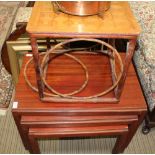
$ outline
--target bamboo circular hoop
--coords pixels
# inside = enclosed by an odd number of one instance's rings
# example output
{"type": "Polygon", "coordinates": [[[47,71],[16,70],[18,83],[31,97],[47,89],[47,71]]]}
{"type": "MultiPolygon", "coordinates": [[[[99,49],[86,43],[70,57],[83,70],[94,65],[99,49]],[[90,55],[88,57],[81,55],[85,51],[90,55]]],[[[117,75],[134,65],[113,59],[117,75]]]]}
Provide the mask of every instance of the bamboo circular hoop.
{"type": "MultiPolygon", "coordinates": [[[[65,95],[74,95],[78,93],[83,90],[86,86],[88,82],[89,77],[88,73],[87,68],[83,63],[81,60],[70,54],[63,54],[66,55],[66,56],[71,58],[81,65],[83,69],[85,72],[85,79],[83,83],[80,88],[70,93],[64,94],[65,95]]],[[[24,71],[24,76],[25,80],[31,89],[37,92],[38,92],[38,88],[34,87],[30,82],[28,79],[27,74],[26,75],[28,66],[32,61],[34,59],[32,58],[28,60],[25,66],[24,71]]],[[[58,96],[57,94],[53,94],[45,92],[44,93],[43,91],[44,95],[56,97],[58,96]]],[[[42,78],[43,76],[45,80],[45,73],[43,69],[43,73],[42,78]]],[[[45,53],[41,53],[38,55],[42,56],[40,55],[45,55],[45,53]]]]}
{"type": "MultiPolygon", "coordinates": [[[[96,39],[85,39],[82,38],[78,39],[70,39],[66,41],[60,43],[54,46],[53,48],[46,52],[44,57],[43,58],[41,65],[41,73],[44,73],[45,73],[44,70],[44,69],[48,62],[52,60],[54,58],[52,57],[48,60],[50,54],[55,54],[58,56],[64,54],[72,58],[79,63],[80,63],[85,71],[87,70],[87,68],[82,66],[85,66],[81,61],[72,55],[66,53],[71,51],[71,49],[69,50],[60,51],[56,52],[56,49],[58,49],[66,44],[73,42],[80,41],[86,41],[95,42],[97,43],[105,46],[108,47],[113,55],[117,56],[118,60],[119,60],[120,72],[118,76],[116,81],[113,84],[113,85],[104,91],[103,91],[100,93],[94,95],[81,97],[73,96],[72,95],[76,94],[82,90],[83,90],[86,85],[88,81],[83,82],[85,83],[79,89],[74,91],[74,92],[66,94],[63,94],[57,91],[50,86],[48,84],[45,79],[45,78],[44,74],[43,74],[42,79],[42,80],[45,85],[52,93],[43,92],[45,95],[55,97],[61,97],[70,99],[83,100],[90,99],[94,98],[99,97],[108,93],[114,89],[118,84],[121,78],[123,70],[123,65],[122,60],[119,54],[116,49],[109,44],[103,41],[96,39]],[[52,94],[53,93],[55,94],[52,94]]],[[[38,92],[38,89],[32,86],[32,85],[28,80],[26,75],[25,76],[26,72],[27,67],[30,62],[29,60],[28,63],[26,65],[24,72],[25,74],[24,74],[26,81],[30,87],[34,90],[38,92]]],[[[101,53],[107,54],[102,51],[98,51],[101,53]]],[[[86,73],[86,79],[87,81],[88,76],[86,73]]],[[[107,55],[109,56],[108,53],[107,55]]],[[[74,53],[74,50],[73,51],[74,53]]]]}

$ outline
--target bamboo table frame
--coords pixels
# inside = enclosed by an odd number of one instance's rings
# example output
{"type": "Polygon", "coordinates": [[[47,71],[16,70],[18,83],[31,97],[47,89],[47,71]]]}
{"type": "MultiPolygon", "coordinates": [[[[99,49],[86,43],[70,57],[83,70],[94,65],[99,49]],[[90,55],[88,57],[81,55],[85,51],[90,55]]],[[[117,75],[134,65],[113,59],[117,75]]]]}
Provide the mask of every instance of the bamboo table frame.
{"type": "Polygon", "coordinates": [[[122,75],[115,92],[115,98],[110,102],[118,102],[121,96],[123,90],[124,84],[129,66],[130,63],[133,56],[137,37],[140,33],[140,28],[135,19],[127,2],[112,2],[111,7],[105,14],[104,19],[102,19],[97,16],[82,17],[72,16],[61,13],[57,14],[53,12],[53,10],[51,2],[36,2],[33,9],[31,17],[29,21],[26,29],[29,34],[31,41],[32,50],[36,73],[38,89],[39,89],[39,96],[41,100],[46,97],[43,95],[44,90],[44,85],[41,76],[40,59],[38,50],[37,39],[40,38],[97,38],[120,39],[128,39],[129,41],[127,47],[126,56],[123,62],[124,67],[122,75]]]}

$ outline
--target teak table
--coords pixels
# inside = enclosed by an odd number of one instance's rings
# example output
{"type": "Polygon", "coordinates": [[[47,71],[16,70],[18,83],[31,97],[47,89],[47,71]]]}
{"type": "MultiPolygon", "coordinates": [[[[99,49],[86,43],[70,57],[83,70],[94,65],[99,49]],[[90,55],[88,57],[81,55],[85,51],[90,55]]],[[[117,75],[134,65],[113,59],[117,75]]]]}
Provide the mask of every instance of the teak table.
{"type": "Polygon", "coordinates": [[[32,15],[31,16],[26,29],[29,34],[31,41],[32,49],[34,60],[36,72],[37,79],[37,83],[39,90],[39,95],[40,99],[47,97],[43,94],[44,90],[44,84],[42,80],[41,75],[40,59],[38,51],[37,40],[39,38],[94,38],[98,38],[102,39],[106,38],[111,39],[111,45],[112,43],[112,39],[128,39],[126,55],[125,59],[123,60],[123,64],[124,68],[123,69],[121,78],[118,84],[115,96],[115,100],[118,102],[122,93],[125,80],[129,65],[133,56],[136,43],[136,39],[140,32],[140,28],[135,19],[130,8],[129,4],[126,2],[111,2],[111,6],[109,10],[105,14],[103,19],[98,16],[91,16],[85,17],[73,16],[62,13],[57,14],[53,11],[53,7],[51,2],[36,2],[32,11],[32,15]]]}
{"type": "MultiPolygon", "coordinates": [[[[52,103],[46,102],[42,103],[39,99],[37,93],[33,92],[26,83],[23,76],[23,70],[25,62],[24,63],[19,78],[19,82],[16,87],[16,93],[15,100],[12,111],[13,112],[13,116],[25,147],[30,150],[31,153],[39,153],[39,150],[36,139],[38,138],[57,137],[89,136],[104,135],[113,135],[118,136],[117,141],[113,150],[113,153],[119,153],[123,152],[130,142],[138,127],[142,121],[145,115],[147,109],[146,105],[136,74],[134,70],[133,65],[130,65],[127,78],[125,82],[124,90],[121,96],[121,100],[118,104],[110,103],[65,103],[61,102],[57,103],[52,103]]],[[[81,55],[80,58],[85,62],[86,60],[91,69],[92,65],[97,72],[98,67],[105,68],[104,64],[96,63],[92,61],[92,55],[81,55]]],[[[34,85],[35,83],[35,71],[33,65],[31,65],[27,73],[29,78],[34,85]]],[[[62,67],[62,57],[59,62],[54,69],[48,71],[49,74],[53,74],[53,72],[61,73],[60,66],[64,69],[66,66],[62,67]]],[[[101,80],[94,84],[94,88],[90,91],[97,91],[102,83],[101,80]]],[[[82,69],[75,71],[75,76],[81,75],[82,69]]],[[[100,72],[92,77],[98,80],[100,79],[100,72]]],[[[98,61],[101,62],[103,61],[101,55],[96,55],[98,61]]],[[[66,86],[70,84],[70,81],[65,83],[66,86]]],[[[73,68],[78,65],[74,62],[73,68]]],[[[123,54],[120,55],[124,58],[123,54]]],[[[60,88],[61,91],[64,88],[60,88]]],[[[66,59],[64,56],[64,60],[66,59]]]]}
{"type": "MultiPolygon", "coordinates": [[[[28,21],[27,31],[30,36],[35,67],[31,64],[27,73],[29,78],[34,85],[37,79],[37,85],[39,89],[39,95],[31,90],[24,80],[23,71],[27,58],[26,58],[21,71],[19,79],[19,82],[16,87],[16,94],[15,101],[13,105],[13,116],[22,139],[25,148],[30,150],[31,153],[39,153],[39,148],[37,142],[37,138],[56,137],[90,136],[105,135],[114,135],[118,137],[112,152],[115,153],[122,153],[128,145],[145,115],[147,110],[144,98],[133,67],[131,61],[133,55],[137,37],[140,33],[140,29],[136,21],[133,16],[129,6],[127,2],[112,2],[111,7],[105,14],[103,19],[97,16],[85,17],[70,16],[62,13],[57,14],[53,12],[52,3],[50,2],[36,2],[29,22],[28,21]],[[78,102],[74,103],[58,102],[41,102],[40,99],[44,98],[43,91],[43,84],[41,79],[40,60],[37,43],[38,38],[65,38],[90,38],[129,39],[126,53],[121,55],[124,67],[122,76],[120,82],[118,83],[116,97],[120,100],[118,103],[102,102],[78,102]]],[[[55,81],[51,84],[62,92],[64,88],[74,89],[78,87],[83,74],[83,73],[76,63],[70,62],[70,66],[66,69],[64,64],[67,60],[62,56],[57,61],[55,66],[49,67],[48,72],[50,76],[49,81],[55,81]],[[66,77],[65,70],[73,76],[66,80],[65,75],[66,77]],[[60,83],[60,79],[62,79],[61,86],[56,83],[60,83]]],[[[110,75],[110,70],[107,66],[109,60],[105,60],[102,56],[98,54],[94,55],[81,53],[76,55],[88,65],[88,70],[92,76],[91,81],[85,91],[85,95],[89,95],[97,92],[103,89],[103,83],[109,85],[102,78],[108,79],[107,75],[110,75]]]]}

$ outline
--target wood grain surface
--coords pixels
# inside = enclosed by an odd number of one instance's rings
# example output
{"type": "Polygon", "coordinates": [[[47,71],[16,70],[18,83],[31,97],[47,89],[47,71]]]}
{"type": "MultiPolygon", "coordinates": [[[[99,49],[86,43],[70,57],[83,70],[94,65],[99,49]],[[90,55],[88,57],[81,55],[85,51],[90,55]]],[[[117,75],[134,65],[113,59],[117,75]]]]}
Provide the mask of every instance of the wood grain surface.
{"type": "MultiPolygon", "coordinates": [[[[39,100],[38,93],[32,91],[30,87],[26,83],[23,76],[23,66],[19,78],[19,82],[16,87],[16,94],[15,99],[18,103],[17,109],[13,109],[13,111],[27,111],[33,115],[33,111],[45,113],[49,112],[50,114],[63,115],[69,111],[70,113],[75,114],[80,112],[82,114],[87,112],[95,115],[95,113],[104,112],[108,113],[109,116],[111,112],[122,113],[132,112],[133,114],[135,110],[137,114],[137,112],[146,111],[146,105],[144,97],[142,93],[141,88],[132,64],[131,64],[129,68],[123,91],[120,102],[118,104],[114,103],[86,103],[82,102],[76,103],[54,103],[44,102],[44,103],[39,100]]],[[[60,60],[61,68],[58,64],[51,68],[51,72],[56,73],[55,75],[51,73],[50,79],[52,84],[60,91],[62,91],[64,87],[58,86],[59,82],[69,90],[75,88],[80,85],[80,80],[75,76],[82,78],[84,77],[79,75],[83,74],[83,70],[75,63],[71,65],[67,64],[63,66],[60,60]],[[75,73],[69,76],[69,80],[62,79],[67,73],[67,69],[69,73],[75,73]],[[75,67],[76,65],[79,69],[75,67]],[[62,69],[67,68],[64,70],[62,69]],[[70,81],[73,80],[74,82],[70,81]],[[53,83],[52,81],[53,78],[53,83]]],[[[96,93],[96,91],[99,91],[104,88],[102,87],[104,79],[102,81],[102,73],[105,73],[105,78],[109,79],[106,69],[102,60],[102,56],[98,55],[95,59],[91,55],[87,55],[87,57],[83,55],[84,60],[87,60],[87,66],[89,66],[91,71],[93,69],[92,75],[92,79],[90,85],[91,90],[86,91],[88,95],[91,93],[96,93]]],[[[35,79],[35,73],[33,65],[31,64],[29,77],[34,83],[35,79]]],[[[121,54],[122,58],[124,58],[124,54],[121,54]]],[[[104,85],[107,86],[107,84],[104,85]]],[[[63,90],[66,91],[68,90],[63,90]]]]}
{"type": "MultiPolygon", "coordinates": [[[[19,82],[16,87],[16,93],[15,100],[17,105],[13,107],[13,114],[17,127],[22,139],[25,148],[31,150],[31,152],[39,153],[39,146],[38,148],[37,138],[61,137],[82,136],[109,135],[119,135],[116,142],[115,146],[112,152],[115,153],[122,153],[128,145],[132,139],[138,127],[144,118],[147,109],[144,97],[141,90],[133,65],[131,64],[129,68],[128,73],[122,95],[119,103],[92,103],[78,102],[74,103],[58,102],[57,103],[41,102],[38,96],[38,93],[33,92],[29,86],[26,83],[23,76],[23,72],[24,66],[26,62],[29,58],[25,57],[19,79],[19,82]],[[121,126],[128,127],[128,130],[122,130],[121,126]],[[28,131],[30,131],[29,134],[29,139],[28,136],[28,131]],[[52,128],[45,128],[47,127],[54,127],[52,128]]],[[[47,70],[47,81],[49,77],[50,84],[61,91],[63,91],[63,88],[70,90],[72,88],[76,88],[79,84],[83,74],[83,70],[73,61],[69,60],[62,56],[63,57],[59,59],[55,59],[49,66],[47,70]],[[70,77],[64,78],[67,74],[70,77]],[[70,76],[76,76],[71,78],[70,76]]],[[[86,65],[92,77],[91,83],[89,84],[89,88],[86,94],[95,93],[101,89],[99,88],[104,88],[103,85],[105,82],[107,87],[109,77],[111,77],[109,67],[105,67],[108,65],[108,61],[100,55],[85,54],[83,53],[78,55],[86,65]]],[[[34,83],[36,83],[35,76],[35,70],[33,65],[31,65],[28,72],[29,79],[34,83]]],[[[125,53],[120,54],[123,60],[125,56],[125,53]]]]}
{"type": "Polygon", "coordinates": [[[35,33],[44,34],[64,33],[64,35],[69,33],[72,34],[72,33],[77,34],[102,34],[102,37],[104,34],[113,35],[135,35],[137,36],[140,32],[140,28],[133,15],[129,5],[128,2],[114,2],[116,1],[111,2],[111,6],[109,10],[105,12],[104,19],[101,18],[96,15],[92,16],[82,17],[76,16],[72,16],[67,14],[61,13],[58,14],[54,13],[52,4],[49,0],[49,3],[44,1],[40,2],[39,1],[35,3],[30,20],[29,20],[27,28],[27,32],[35,34],[35,33]]]}

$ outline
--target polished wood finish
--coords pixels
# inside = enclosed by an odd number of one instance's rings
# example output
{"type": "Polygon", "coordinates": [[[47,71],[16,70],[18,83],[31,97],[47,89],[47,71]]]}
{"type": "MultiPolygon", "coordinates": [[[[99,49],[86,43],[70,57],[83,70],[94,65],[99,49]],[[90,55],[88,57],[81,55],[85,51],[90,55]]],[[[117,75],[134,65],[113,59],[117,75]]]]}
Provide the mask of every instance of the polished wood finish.
{"type": "MultiPolygon", "coordinates": [[[[120,112],[124,110],[128,111],[141,107],[142,110],[147,108],[146,107],[145,101],[143,97],[143,93],[141,92],[141,88],[135,75],[134,67],[131,64],[128,71],[128,75],[125,84],[127,85],[124,90],[122,95],[121,100],[118,104],[110,103],[96,103],[92,104],[81,102],[82,103],[77,103],[76,106],[84,110],[89,112],[88,108],[86,107],[92,106],[97,108],[96,110],[92,111],[92,114],[96,112],[102,111],[103,106],[103,104],[105,109],[108,107],[112,108],[116,111],[120,112]],[[139,97],[136,97],[138,93],[139,97]],[[95,111],[98,109],[100,111],[95,111]],[[126,101],[126,104],[123,102],[126,101]],[[132,98],[134,98],[133,102],[132,98]],[[125,107],[127,106],[128,108],[125,107]]],[[[80,81],[82,82],[83,75],[83,71],[80,66],[75,63],[74,64],[72,60],[72,65],[76,65],[75,66],[58,66],[59,63],[62,64],[59,60],[63,60],[66,64],[68,60],[71,64],[71,60],[64,56],[65,57],[63,57],[59,59],[55,59],[55,65],[51,68],[53,68],[53,74],[55,74],[55,77],[51,76],[49,76],[52,85],[60,91],[68,91],[71,89],[78,88],[79,85],[80,87],[80,81]],[[67,76],[64,71],[61,67],[65,67],[65,70],[72,74],[74,77],[74,72],[76,76],[79,74],[78,78],[74,78],[68,75],[69,81],[65,76],[67,76]],[[65,79],[61,81],[60,78],[60,73],[61,73],[65,74],[62,76],[66,78],[65,79]],[[73,84],[70,80],[79,80],[78,82],[74,82],[73,84]],[[63,90],[63,87],[69,87],[65,89],[67,90],[63,90]],[[60,87],[59,83],[61,82],[62,87],[60,87]],[[78,70],[74,71],[75,67],[78,70]]],[[[37,95],[37,93],[33,92],[30,87],[26,85],[23,74],[23,66],[19,78],[19,82],[16,87],[16,92],[17,90],[15,101],[19,102],[18,109],[32,108],[30,109],[35,111],[40,109],[42,112],[47,110],[48,112],[48,108],[54,109],[50,112],[59,112],[55,109],[57,109],[60,107],[65,104],[67,106],[64,106],[64,110],[70,107],[74,109],[75,104],[73,103],[66,104],[62,102],[63,103],[42,103],[41,100],[39,105],[38,103],[39,99],[37,95]],[[27,100],[23,101],[24,97],[26,99],[27,97],[27,100]]],[[[92,75],[93,75],[91,81],[95,82],[93,86],[92,82],[90,82],[89,87],[91,90],[90,92],[89,88],[86,92],[87,93],[96,93],[96,91],[98,91],[102,90],[102,87],[101,87],[103,82],[101,78],[103,76],[108,79],[109,71],[110,73],[109,68],[104,66],[106,62],[102,62],[103,58],[99,55],[88,55],[82,54],[81,57],[82,59],[82,56],[87,63],[92,75]],[[94,74],[94,70],[99,73],[94,74]],[[104,70],[99,69],[104,67],[104,70]],[[90,61],[93,59],[95,61],[90,61]],[[97,80],[95,81],[93,80],[95,79],[97,80]],[[97,81],[98,78],[99,81],[97,81]]],[[[33,68],[33,64],[32,64],[29,69],[28,76],[31,81],[31,82],[35,83],[35,72],[33,68]]],[[[126,54],[121,54],[123,59],[124,59],[125,55],[126,54]]],[[[108,81],[109,85],[111,80],[108,81]]],[[[76,110],[74,111],[72,112],[76,112],[76,110]]],[[[50,74],[50,69],[49,72],[50,74]]]]}
{"type": "MultiPolygon", "coordinates": [[[[55,127],[61,128],[62,134],[63,137],[65,135],[65,131],[63,134],[63,128],[75,128],[76,130],[76,127],[94,127],[94,125],[96,129],[101,128],[99,127],[103,125],[106,127],[111,125],[111,126],[120,124],[121,125],[126,125],[132,126],[133,123],[138,121],[138,117],[135,115],[129,115],[125,116],[120,115],[116,116],[22,116],[21,121],[21,127],[24,135],[28,135],[30,128],[40,128],[40,129],[42,133],[42,127],[47,128],[57,128],[55,127]]],[[[121,143],[120,140],[118,145],[117,142],[113,150],[114,152],[120,152],[119,145],[121,143]],[[114,151],[114,150],[117,149],[119,150],[117,151],[114,151]]],[[[31,146],[31,142],[29,142],[30,147],[29,145],[30,150],[34,151],[35,149],[33,148],[32,150],[31,146]]],[[[122,136],[125,135],[120,132],[119,134],[122,136]]],[[[81,133],[79,130],[78,134],[80,135],[81,133]]],[[[27,141],[29,141],[29,139],[27,136],[27,141]]],[[[34,138],[33,135],[30,139],[34,138]]],[[[117,134],[118,133],[113,134],[116,136],[117,134]]],[[[44,134],[49,134],[48,132],[44,134]]],[[[126,148],[124,147],[122,151],[126,148]]],[[[91,137],[92,135],[90,131],[91,137]]],[[[40,137],[39,135],[38,133],[38,137],[40,137]]],[[[119,135],[118,140],[120,137],[119,135]]]]}
{"type": "Polygon", "coordinates": [[[103,116],[93,116],[89,115],[89,116],[52,116],[22,116],[21,121],[21,125],[24,127],[30,128],[31,127],[43,127],[41,126],[48,127],[60,127],[58,126],[64,127],[81,126],[92,126],[96,125],[100,126],[104,124],[107,125],[115,125],[119,123],[122,124],[126,124],[126,122],[133,122],[138,120],[138,117],[135,115],[127,115],[107,116],[109,115],[103,116]]]}
{"type": "MultiPolygon", "coordinates": [[[[16,94],[15,99],[18,103],[17,107],[13,108],[12,110],[15,121],[25,147],[30,150],[31,149],[30,142],[28,138],[28,130],[31,128],[47,128],[52,127],[69,128],[71,127],[75,129],[78,127],[99,127],[103,125],[106,126],[115,126],[128,125],[129,130],[127,135],[127,139],[122,144],[119,148],[120,143],[119,139],[123,139],[119,137],[115,148],[112,153],[120,153],[127,147],[136,131],[138,127],[142,121],[145,115],[147,110],[145,100],[141,91],[141,89],[132,64],[130,65],[125,83],[125,88],[118,104],[112,103],[83,103],[85,102],[77,103],[68,103],[64,102],[54,103],[42,103],[39,99],[36,93],[31,90],[27,85],[23,77],[23,70],[25,62],[29,58],[26,58],[23,65],[19,78],[19,82],[16,87],[16,94]]],[[[104,68],[106,73],[109,70],[103,66],[102,58],[99,54],[97,59],[93,59],[96,66],[90,65],[92,62],[92,55],[87,55],[81,54],[85,59],[92,70],[96,71],[93,77],[94,78],[98,79],[98,76],[103,70],[97,68],[104,68]]],[[[60,81],[59,77],[63,67],[62,68],[58,65],[59,58],[57,59],[54,66],[47,71],[49,74],[51,69],[53,70],[57,77],[53,77],[55,85],[56,86],[58,82],[62,82],[62,86],[68,85],[68,88],[71,89],[76,87],[75,83],[64,79],[65,80],[60,81]]],[[[35,83],[35,71],[32,64],[29,71],[28,70],[28,75],[31,81],[35,83]]],[[[94,83],[97,87],[91,90],[86,92],[89,94],[100,90],[100,83],[102,83],[102,80],[94,83]]],[[[71,73],[78,76],[77,72],[78,73],[82,72],[81,68],[74,69],[76,64],[69,69],[67,66],[66,70],[71,71],[75,71],[71,73]]],[[[60,59],[67,63],[67,58],[63,58],[65,59],[60,59]]],[[[56,87],[56,88],[62,91],[62,87],[56,87]]],[[[122,54],[122,59],[126,55],[122,54]]],[[[79,75],[82,76],[82,74],[79,75]]]]}
{"type": "MultiPolygon", "coordinates": [[[[34,92],[27,86],[23,76],[23,69],[27,58],[26,58],[21,71],[19,79],[19,82],[16,87],[16,95],[15,100],[17,105],[12,110],[15,121],[25,147],[33,152],[39,151],[36,139],[43,136],[48,137],[54,134],[54,128],[61,128],[62,133],[56,134],[59,137],[72,136],[81,136],[80,131],[86,130],[91,128],[96,129],[102,128],[103,132],[106,129],[105,135],[116,135],[118,132],[109,133],[108,129],[118,129],[120,135],[112,152],[115,153],[122,153],[126,147],[127,147],[144,117],[147,109],[143,95],[133,67],[131,64],[131,60],[133,55],[136,42],[136,39],[140,32],[140,28],[132,14],[129,6],[127,2],[112,2],[111,7],[105,14],[104,19],[99,18],[98,16],[88,17],[74,17],[61,13],[58,15],[54,13],[51,2],[36,2],[29,22],[28,21],[27,32],[30,34],[34,64],[29,67],[28,76],[32,83],[39,88],[40,100],[38,94],[34,92]],[[122,54],[121,55],[124,67],[122,78],[117,87],[117,93],[112,91],[104,97],[112,98],[116,94],[119,100],[119,103],[107,102],[87,102],[83,101],[77,102],[65,102],[61,101],[53,102],[40,102],[43,96],[43,92],[40,88],[44,88],[41,78],[40,69],[40,60],[37,42],[38,38],[98,38],[113,39],[120,38],[129,40],[126,53],[122,54]],[[124,137],[122,125],[128,126],[128,131],[124,137]],[[78,131],[73,135],[71,130],[78,131]],[[54,121],[49,121],[50,115],[51,119],[54,121]],[[69,131],[67,136],[66,130],[69,131]],[[67,119],[67,122],[62,120],[67,119]],[[37,121],[35,120],[39,117],[37,121]]],[[[77,89],[83,80],[83,70],[75,63],[63,56],[54,60],[49,66],[47,70],[47,81],[57,90],[64,93],[77,89]],[[65,76],[70,75],[69,78],[65,76]]],[[[110,62],[104,58],[100,54],[96,55],[82,53],[77,55],[86,64],[91,75],[90,81],[86,89],[78,95],[88,96],[101,91],[111,85],[113,80],[111,76],[110,62]]],[[[88,135],[95,135],[95,133],[89,130],[88,135]]]]}
{"type": "MultiPolygon", "coordinates": [[[[124,116],[120,115],[116,116],[92,116],[88,115],[90,116],[23,116],[22,115],[20,124],[21,124],[22,131],[24,135],[28,135],[28,132],[30,128],[36,128],[34,127],[40,128],[44,127],[47,128],[51,127],[68,128],[73,127],[71,128],[82,127],[87,127],[96,126],[96,128],[99,126],[106,125],[104,126],[111,125],[119,125],[117,124],[124,125],[128,125],[132,126],[132,124],[138,121],[138,117],[135,115],[128,115],[124,116]]],[[[28,141],[28,137],[24,137],[26,138],[26,141],[28,141]]],[[[24,140],[25,146],[26,144],[24,140]]],[[[31,148],[31,146],[28,147],[31,148]]]]}
{"type": "Polygon", "coordinates": [[[126,140],[128,131],[128,126],[126,125],[113,126],[107,126],[89,127],[85,127],[67,128],[30,128],[29,131],[29,139],[31,146],[31,151],[29,152],[37,154],[40,153],[39,147],[37,142],[37,138],[49,138],[66,137],[79,137],[100,136],[108,135],[113,136],[118,136],[118,139],[115,146],[114,145],[113,153],[118,153],[117,149],[121,150],[122,148],[124,149],[122,144],[124,143],[124,140],[126,140]]]}
{"type": "Polygon", "coordinates": [[[105,13],[104,20],[101,18],[97,16],[84,17],[72,16],[64,14],[65,13],[55,14],[53,11],[53,7],[51,2],[41,1],[43,2],[36,2],[32,11],[32,14],[28,23],[27,30],[30,34],[52,34],[50,35],[59,34],[59,35],[66,34],[84,34],[91,35],[89,34],[96,35],[102,35],[106,34],[110,36],[115,35],[119,36],[128,35],[132,35],[137,36],[140,32],[140,28],[135,19],[130,8],[129,4],[126,2],[111,2],[111,6],[109,10],[105,13]]]}

